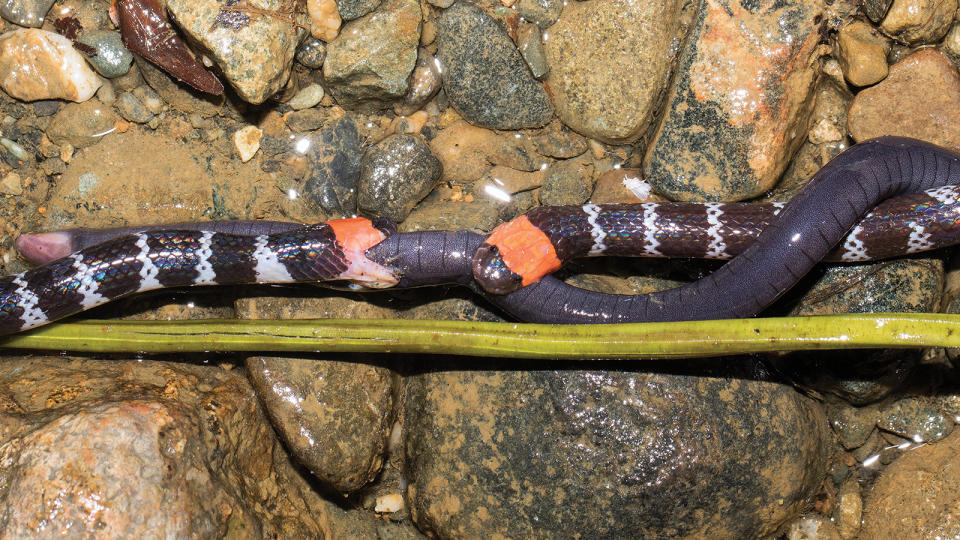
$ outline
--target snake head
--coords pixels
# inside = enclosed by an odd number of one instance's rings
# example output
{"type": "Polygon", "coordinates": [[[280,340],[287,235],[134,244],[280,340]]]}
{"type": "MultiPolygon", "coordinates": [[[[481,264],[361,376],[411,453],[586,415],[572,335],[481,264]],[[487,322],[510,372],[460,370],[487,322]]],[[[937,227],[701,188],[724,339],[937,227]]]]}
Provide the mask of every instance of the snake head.
{"type": "Polygon", "coordinates": [[[481,287],[486,291],[493,294],[505,294],[516,291],[522,286],[522,278],[514,272],[505,264],[498,248],[485,242],[475,253],[472,262],[472,267],[474,278],[481,287]]]}

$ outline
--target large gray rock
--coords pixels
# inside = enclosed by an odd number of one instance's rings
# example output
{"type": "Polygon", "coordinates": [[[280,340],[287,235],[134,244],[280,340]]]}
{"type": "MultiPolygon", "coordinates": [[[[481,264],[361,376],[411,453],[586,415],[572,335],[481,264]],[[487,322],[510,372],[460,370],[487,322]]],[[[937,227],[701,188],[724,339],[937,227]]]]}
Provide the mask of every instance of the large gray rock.
{"type": "Polygon", "coordinates": [[[805,509],[825,475],[830,438],[824,418],[815,404],[789,386],[728,373],[725,378],[694,377],[613,371],[502,371],[487,366],[483,371],[439,371],[408,377],[405,420],[411,512],[421,530],[441,538],[494,537],[674,538],[679,537],[741,538],[765,536],[805,509]]]}
{"type": "Polygon", "coordinates": [[[521,55],[507,33],[487,14],[468,3],[460,2],[444,11],[438,21],[438,58],[441,64],[445,92],[456,110],[469,122],[475,125],[497,129],[519,129],[543,126],[552,118],[552,110],[543,86],[534,79],[521,55]]]}

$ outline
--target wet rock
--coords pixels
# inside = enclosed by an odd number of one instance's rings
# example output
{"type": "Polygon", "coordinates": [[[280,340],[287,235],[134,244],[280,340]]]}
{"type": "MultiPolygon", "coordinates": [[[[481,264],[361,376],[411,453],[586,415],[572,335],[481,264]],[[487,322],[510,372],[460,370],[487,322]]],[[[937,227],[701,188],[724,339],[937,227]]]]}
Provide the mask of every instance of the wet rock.
{"type": "Polygon", "coordinates": [[[327,45],[327,57],[323,67],[323,75],[331,93],[338,102],[346,107],[355,107],[365,104],[375,104],[400,98],[406,94],[408,87],[408,79],[415,66],[421,26],[421,15],[419,4],[414,0],[390,0],[377,11],[345,25],[340,35],[327,45]]]}
{"type": "MultiPolygon", "coordinates": [[[[940,303],[944,280],[942,261],[930,259],[897,260],[869,265],[855,265],[829,268],[791,313],[800,316],[848,313],[894,312],[933,312],[940,303]]],[[[833,393],[856,405],[877,401],[899,387],[913,371],[921,359],[922,351],[912,350],[882,350],[860,351],[840,351],[793,354],[780,366],[805,384],[819,391],[833,393]]]]}
{"type": "Polygon", "coordinates": [[[842,28],[838,34],[836,45],[838,59],[843,70],[844,76],[849,83],[855,86],[866,86],[871,85],[883,79],[889,73],[886,59],[890,49],[890,43],[880,35],[874,27],[863,21],[856,20],[842,28]]]}
{"type": "Polygon", "coordinates": [[[403,115],[409,115],[421,109],[439,90],[442,84],[441,76],[436,65],[435,57],[424,48],[418,50],[417,62],[412,75],[408,91],[401,101],[395,105],[396,113],[403,115]]]}
{"type": "Polygon", "coordinates": [[[133,93],[129,92],[124,92],[116,102],[116,109],[125,120],[137,123],[145,123],[154,118],[154,114],[139,101],[133,93]]]}
{"type": "MultiPolygon", "coordinates": [[[[43,515],[44,530],[60,536],[146,536],[195,537],[261,534],[268,536],[303,537],[360,533],[342,509],[318,496],[289,460],[245,378],[239,373],[181,363],[78,360],[52,357],[23,360],[7,359],[0,370],[0,388],[9,401],[3,412],[4,435],[0,445],[5,483],[2,494],[6,532],[19,538],[37,533],[37,508],[57,508],[43,515]]],[[[365,536],[376,535],[372,519],[365,524],[365,536]]]]}
{"type": "Polygon", "coordinates": [[[586,139],[580,135],[564,127],[560,123],[556,123],[544,128],[532,137],[535,147],[540,154],[554,158],[563,159],[579,156],[588,150],[588,144],[586,139]]]}
{"type": "Polygon", "coordinates": [[[95,54],[88,54],[87,59],[97,72],[107,78],[114,78],[122,76],[128,73],[133,61],[133,54],[123,45],[121,37],[118,32],[102,30],[91,30],[83,33],[77,41],[92,48],[95,54]]]}
{"type": "Polygon", "coordinates": [[[305,13],[287,13],[288,5],[281,0],[251,0],[245,4],[252,8],[251,12],[222,10],[219,1],[168,0],[167,8],[182,31],[203,48],[206,54],[217,66],[240,97],[249,103],[259,104],[280,90],[288,79],[297,45],[304,36],[303,28],[308,28],[309,21],[305,13]],[[265,14],[252,10],[264,10],[265,14]]]}
{"type": "Polygon", "coordinates": [[[316,84],[312,84],[297,92],[290,100],[287,104],[296,111],[313,107],[320,103],[324,95],[323,86],[316,84]]]}
{"type": "Polygon", "coordinates": [[[884,135],[894,135],[918,138],[956,150],[960,148],[960,75],[950,60],[942,53],[932,49],[923,49],[892,66],[886,79],[874,86],[860,91],[856,96],[849,110],[849,131],[855,140],[860,141],[884,135]]]}
{"type": "Polygon", "coordinates": [[[587,203],[593,190],[593,165],[589,160],[581,159],[571,159],[557,162],[548,167],[544,172],[543,186],[540,191],[539,196],[542,205],[573,205],[587,203]]]}
{"type": "Polygon", "coordinates": [[[886,15],[893,0],[865,0],[860,8],[874,24],[879,23],[884,17],[886,15]]]}
{"type": "Polygon", "coordinates": [[[960,479],[960,431],[935,444],[922,445],[899,457],[883,471],[866,497],[860,538],[947,538],[960,535],[960,527],[955,509],[960,505],[960,493],[955,488],[960,479]]]}
{"type": "Polygon", "coordinates": [[[308,68],[313,69],[317,69],[321,68],[326,57],[326,46],[324,42],[311,36],[305,39],[298,47],[295,56],[296,61],[308,68]]]}
{"type": "Polygon", "coordinates": [[[917,442],[933,442],[941,439],[949,435],[953,427],[952,421],[944,417],[934,405],[925,400],[918,398],[905,398],[897,401],[882,410],[877,424],[880,428],[917,442]]]}
{"type": "Polygon", "coordinates": [[[303,187],[303,195],[327,213],[341,217],[353,216],[357,208],[357,196],[356,192],[360,171],[360,163],[363,152],[361,148],[359,134],[354,123],[346,116],[308,137],[309,145],[304,154],[311,164],[312,170],[303,187]]]}
{"type": "Polygon", "coordinates": [[[826,471],[826,434],[824,420],[815,406],[788,387],[748,378],[719,378],[640,374],[621,371],[501,371],[435,371],[409,377],[405,416],[406,447],[411,513],[420,530],[439,537],[551,537],[758,537],[772,532],[802,509],[808,496],[816,491],[826,471]]]}
{"type": "Polygon", "coordinates": [[[429,197],[413,209],[406,221],[401,224],[400,228],[401,232],[408,232],[424,230],[471,230],[490,231],[502,222],[501,213],[504,203],[484,198],[468,202],[458,201],[434,201],[429,197]]]}
{"type": "Polygon", "coordinates": [[[311,24],[310,28],[312,37],[328,42],[336,38],[339,33],[342,22],[336,0],[307,0],[306,5],[311,24]]]}
{"type": "Polygon", "coordinates": [[[445,91],[452,105],[467,121],[475,125],[497,129],[518,129],[542,126],[548,122],[553,113],[544,88],[531,75],[522,57],[505,31],[486,13],[466,3],[458,3],[443,12],[438,21],[437,45],[445,91]]]}
{"type": "Polygon", "coordinates": [[[392,420],[393,395],[391,370],[372,365],[332,360],[265,357],[254,357],[246,362],[252,383],[283,440],[299,462],[326,485],[343,493],[353,492],[372,481],[381,470],[392,420]]]}
{"type": "Polygon", "coordinates": [[[295,111],[285,114],[283,118],[288,127],[295,133],[302,132],[313,131],[321,128],[330,118],[330,114],[326,111],[320,108],[310,108],[299,111],[295,111]]]}
{"type": "Polygon", "coordinates": [[[835,526],[828,517],[820,515],[815,514],[804,516],[791,523],[787,529],[785,535],[786,540],[840,540],[844,537],[840,536],[835,526]]]}
{"type": "Polygon", "coordinates": [[[379,7],[382,2],[379,0],[337,0],[336,4],[339,10],[340,16],[345,20],[350,21],[364,16],[370,13],[379,7]]]}
{"type": "Polygon", "coordinates": [[[837,506],[833,514],[837,529],[841,538],[848,539],[855,538],[860,529],[862,521],[862,513],[863,503],[858,482],[851,478],[840,486],[838,495],[837,506]]]}
{"type": "Polygon", "coordinates": [[[404,134],[390,136],[367,150],[362,162],[359,184],[358,203],[359,210],[369,215],[379,215],[388,217],[397,222],[404,221],[414,206],[428,194],[436,185],[440,178],[442,169],[440,162],[432,153],[428,145],[419,136],[404,134]]]}
{"type": "Polygon", "coordinates": [[[813,22],[825,17],[824,3],[802,0],[761,5],[724,1],[704,3],[688,39],[666,107],[665,116],[648,150],[644,166],[644,177],[663,195],[676,200],[738,200],[762,194],[773,186],[802,142],[812,105],[810,98],[817,80],[816,59],[826,51],[819,46],[821,28],[813,22]]]}
{"type": "Polygon", "coordinates": [[[568,4],[558,22],[550,28],[545,50],[551,71],[547,78],[552,102],[562,123],[587,136],[611,143],[633,142],[655,121],[654,112],[666,92],[678,49],[676,42],[683,39],[687,28],[682,22],[684,2],[673,0],[666,2],[633,2],[626,0],[603,0],[596,2],[576,2],[568,4]],[[631,65],[632,69],[623,69],[623,65],[631,65]]]}
{"type": "Polygon", "coordinates": [[[953,20],[958,7],[957,0],[894,0],[890,6],[880,26],[881,30],[888,35],[911,45],[937,42],[947,33],[953,20]]]}
{"type": "Polygon", "coordinates": [[[548,28],[556,22],[560,16],[564,3],[562,0],[519,0],[518,5],[518,9],[519,13],[522,18],[535,24],[542,29],[548,28]]]}
{"type": "Polygon", "coordinates": [[[264,132],[255,126],[245,126],[234,133],[233,138],[234,146],[238,153],[242,162],[248,162],[256,153],[260,147],[260,142],[264,132]]]}
{"type": "Polygon", "coordinates": [[[61,102],[57,100],[42,100],[40,101],[35,101],[32,103],[34,110],[34,114],[38,117],[43,117],[55,115],[61,106],[61,102]]]}
{"type": "Polygon", "coordinates": [[[537,79],[542,79],[547,73],[549,69],[545,55],[542,42],[542,36],[539,27],[535,25],[524,23],[520,25],[518,32],[518,47],[532,74],[537,79]]]}
{"type": "Polygon", "coordinates": [[[478,196],[496,189],[504,194],[513,194],[534,189],[543,185],[544,177],[544,171],[536,171],[530,172],[520,171],[507,167],[498,165],[490,169],[474,186],[478,196]]]}
{"type": "Polygon", "coordinates": [[[859,407],[843,406],[835,406],[829,412],[830,424],[837,435],[840,443],[845,449],[850,450],[862,446],[873,432],[880,418],[879,410],[874,406],[859,407]]]}
{"type": "Polygon", "coordinates": [[[76,148],[84,148],[96,144],[107,134],[112,132],[118,119],[111,109],[96,100],[90,100],[83,103],[65,105],[52,119],[46,132],[51,141],[57,144],[67,143],[76,148]]]}
{"type": "Polygon", "coordinates": [[[45,17],[55,0],[4,0],[0,5],[0,17],[5,19],[19,26],[37,28],[41,27],[45,17]]]}
{"type": "Polygon", "coordinates": [[[57,34],[37,29],[22,29],[0,34],[0,86],[11,96],[24,101],[51,99],[63,99],[78,102],[86,101],[92,97],[101,84],[100,80],[69,40],[57,34]]]}

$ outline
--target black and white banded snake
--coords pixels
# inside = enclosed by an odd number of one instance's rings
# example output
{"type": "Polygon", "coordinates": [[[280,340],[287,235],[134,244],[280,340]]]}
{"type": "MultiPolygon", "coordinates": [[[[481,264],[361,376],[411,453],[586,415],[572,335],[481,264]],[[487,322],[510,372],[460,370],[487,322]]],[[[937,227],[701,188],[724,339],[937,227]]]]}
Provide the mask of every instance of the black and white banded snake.
{"type": "MultiPolygon", "coordinates": [[[[835,258],[853,260],[921,251],[958,243],[960,231],[960,155],[924,142],[906,138],[882,137],[855,145],[824,166],[787,205],[767,207],[760,217],[744,218],[724,230],[724,217],[743,215],[744,206],[718,203],[697,206],[708,229],[701,233],[700,255],[722,257],[741,252],[714,273],[679,288],[646,295],[617,295],[578,289],[550,276],[506,294],[486,294],[489,300],[522,321],[546,323],[609,323],[721,319],[753,316],[772,303],[837,246],[835,258]],[[768,222],[751,243],[729,232],[768,222]]],[[[500,245],[491,250],[483,236],[468,231],[395,233],[390,224],[358,218],[337,224],[304,225],[276,222],[213,222],[185,230],[182,225],[67,233],[79,251],[20,274],[0,279],[0,335],[38,326],[119,297],[161,287],[226,283],[303,282],[355,278],[380,286],[411,287],[449,283],[469,286],[481,293],[472,268],[477,253],[479,277],[515,281],[497,256],[500,245]],[[345,239],[361,228],[363,240],[345,239]]],[[[691,242],[678,236],[679,229],[663,226],[657,219],[675,217],[683,205],[545,207],[523,218],[545,232],[560,259],[591,253],[631,254],[634,249],[654,255],[671,255],[673,246],[691,242]],[[639,221],[660,230],[626,231],[639,221]]],[[[31,242],[49,235],[25,236],[31,242]]]]}

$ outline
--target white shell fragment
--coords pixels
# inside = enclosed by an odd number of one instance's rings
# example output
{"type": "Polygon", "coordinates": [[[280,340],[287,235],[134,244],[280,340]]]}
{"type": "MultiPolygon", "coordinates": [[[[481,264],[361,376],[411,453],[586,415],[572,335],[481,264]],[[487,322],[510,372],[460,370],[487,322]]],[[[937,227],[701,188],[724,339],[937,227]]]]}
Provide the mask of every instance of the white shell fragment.
{"type": "Polygon", "coordinates": [[[63,99],[78,102],[89,100],[103,83],[68,39],[58,34],[38,29],[20,29],[0,35],[0,85],[11,96],[24,101],[32,101],[46,99],[63,99]]]}

